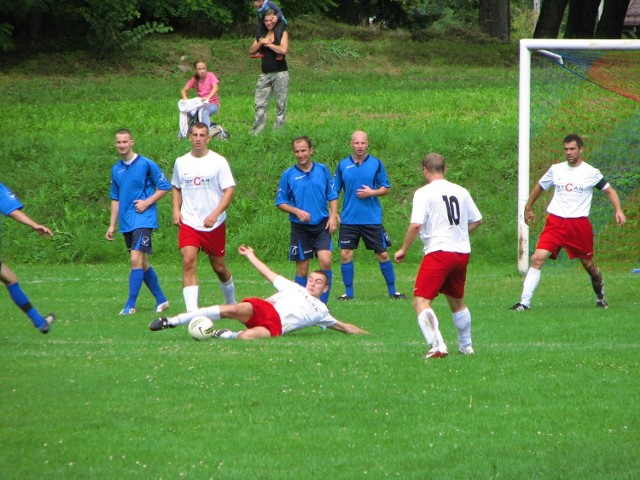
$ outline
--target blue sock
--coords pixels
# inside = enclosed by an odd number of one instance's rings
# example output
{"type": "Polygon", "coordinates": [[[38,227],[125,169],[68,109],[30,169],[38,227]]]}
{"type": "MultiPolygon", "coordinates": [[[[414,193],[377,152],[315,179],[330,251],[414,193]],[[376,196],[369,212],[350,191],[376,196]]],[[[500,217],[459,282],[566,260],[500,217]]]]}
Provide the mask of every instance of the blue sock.
{"type": "Polygon", "coordinates": [[[156,299],[156,303],[158,304],[166,302],[167,300],[160,287],[158,277],[154,269],[150,266],[143,274],[143,280],[146,285],[156,299]]]}
{"type": "Polygon", "coordinates": [[[327,275],[328,279],[328,284],[329,288],[328,289],[320,298],[320,299],[323,303],[327,304],[329,298],[332,282],[332,270],[321,270],[327,275]]]}
{"type": "Polygon", "coordinates": [[[45,326],[46,322],[36,309],[32,306],[28,298],[21,288],[18,282],[7,287],[10,297],[19,308],[25,312],[25,313],[30,319],[35,327],[39,329],[45,326]]]}
{"type": "Polygon", "coordinates": [[[306,287],[307,283],[307,278],[296,275],[295,274],[294,280],[297,284],[303,287],[306,287]]]}
{"type": "Polygon", "coordinates": [[[130,271],[129,284],[129,297],[126,303],[126,307],[134,308],[136,305],[138,295],[142,286],[143,281],[144,277],[144,273],[142,268],[138,269],[133,269],[130,271]]]}
{"type": "Polygon", "coordinates": [[[351,262],[341,264],[341,270],[343,282],[345,286],[345,291],[346,295],[350,297],[354,297],[354,289],[353,284],[354,280],[355,270],[353,262],[351,262]]]}
{"type": "Polygon", "coordinates": [[[380,269],[387,284],[388,291],[389,295],[393,295],[396,293],[395,282],[395,275],[393,265],[390,259],[389,261],[379,263],[380,269]]]}

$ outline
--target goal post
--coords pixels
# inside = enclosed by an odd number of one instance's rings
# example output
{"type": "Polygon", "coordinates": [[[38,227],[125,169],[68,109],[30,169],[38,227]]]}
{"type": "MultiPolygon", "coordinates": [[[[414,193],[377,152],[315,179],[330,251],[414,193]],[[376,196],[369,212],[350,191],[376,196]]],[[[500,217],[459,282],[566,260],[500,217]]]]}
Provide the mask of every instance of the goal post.
{"type": "MultiPolygon", "coordinates": [[[[520,43],[519,87],[518,182],[517,222],[518,228],[518,269],[522,274],[529,268],[530,244],[530,229],[524,220],[524,210],[530,191],[531,182],[540,177],[539,169],[532,168],[532,150],[538,155],[549,152],[542,173],[553,163],[564,161],[561,141],[568,133],[577,133],[585,138],[585,160],[601,170],[617,191],[621,192],[616,182],[621,179],[631,197],[626,200],[638,201],[637,193],[640,187],[640,167],[640,159],[636,156],[631,165],[600,165],[593,157],[604,158],[611,149],[611,138],[618,138],[621,130],[629,130],[629,140],[621,140],[624,145],[637,145],[640,141],[640,55],[629,51],[640,50],[640,40],[589,40],[523,39],[520,43]],[[535,88],[548,88],[549,105],[543,107],[541,97],[532,98],[532,80],[542,68],[559,70],[557,88],[548,78],[536,84],[535,88]],[[631,52],[634,56],[626,57],[615,52],[631,52]],[[583,108],[588,114],[574,116],[575,111],[582,113],[583,108]],[[597,137],[601,131],[610,138],[597,137]],[[618,108],[604,114],[606,108],[618,108]],[[601,152],[597,155],[593,155],[597,148],[601,152]]],[[[637,220],[631,223],[631,242],[620,255],[628,255],[628,263],[640,261],[640,239],[637,220]]],[[[544,210],[542,214],[536,213],[538,228],[544,223],[544,210]]],[[[610,219],[614,219],[611,204],[608,204],[610,219]]],[[[625,152],[631,156],[640,152],[640,146],[636,151],[625,152]]],[[[600,231],[594,226],[596,241],[600,231]]],[[[621,198],[625,211],[629,205],[621,198]]],[[[540,208],[546,208],[549,197],[540,208]]]]}

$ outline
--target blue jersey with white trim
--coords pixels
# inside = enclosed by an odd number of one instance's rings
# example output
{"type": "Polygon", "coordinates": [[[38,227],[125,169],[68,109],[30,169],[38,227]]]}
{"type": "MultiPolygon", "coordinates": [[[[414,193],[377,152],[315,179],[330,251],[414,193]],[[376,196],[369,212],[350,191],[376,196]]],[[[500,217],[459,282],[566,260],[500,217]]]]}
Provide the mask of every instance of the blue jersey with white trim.
{"type": "Polygon", "coordinates": [[[120,159],[112,168],[110,194],[110,199],[119,202],[118,222],[120,233],[127,233],[139,228],[158,228],[157,204],[153,204],[142,213],[136,212],[134,200],[145,200],[154,194],[156,190],[171,190],[171,185],[157,164],[144,156],[138,155],[131,164],[127,165],[120,159]]]}
{"type": "Polygon", "coordinates": [[[23,205],[15,194],[10,190],[4,184],[0,183],[0,211],[3,215],[8,216],[14,211],[23,208],[23,205]]]}
{"type": "Polygon", "coordinates": [[[331,201],[335,200],[339,197],[334,187],[334,182],[328,167],[321,163],[314,162],[309,172],[304,172],[296,165],[289,168],[281,175],[275,201],[276,206],[286,204],[307,212],[311,215],[311,220],[305,223],[300,221],[295,215],[289,214],[290,222],[311,225],[317,225],[329,216],[327,204],[331,201]]]}
{"type": "Polygon", "coordinates": [[[365,185],[375,190],[381,187],[391,188],[384,164],[378,159],[368,154],[365,159],[358,165],[351,156],[344,158],[337,166],[334,180],[335,190],[339,193],[343,188],[344,192],[342,210],[340,215],[341,223],[355,225],[382,224],[382,207],[378,197],[358,198],[356,192],[365,185]]]}

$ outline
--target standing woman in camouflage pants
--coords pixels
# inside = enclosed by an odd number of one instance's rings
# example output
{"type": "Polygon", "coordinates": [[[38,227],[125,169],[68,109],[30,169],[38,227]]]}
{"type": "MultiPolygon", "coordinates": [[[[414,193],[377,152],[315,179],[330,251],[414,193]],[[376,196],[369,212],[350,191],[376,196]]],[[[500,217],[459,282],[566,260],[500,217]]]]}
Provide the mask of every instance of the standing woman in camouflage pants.
{"type": "Polygon", "coordinates": [[[256,135],[265,128],[269,103],[271,96],[275,96],[276,108],[276,115],[274,123],[274,128],[282,127],[286,120],[286,113],[289,77],[286,56],[288,49],[288,32],[284,31],[280,43],[275,43],[274,30],[279,18],[273,10],[268,10],[264,16],[264,23],[267,30],[265,37],[255,40],[249,50],[250,55],[261,54],[261,61],[262,73],[257,81],[255,95],[255,113],[253,126],[250,133],[256,135]]]}

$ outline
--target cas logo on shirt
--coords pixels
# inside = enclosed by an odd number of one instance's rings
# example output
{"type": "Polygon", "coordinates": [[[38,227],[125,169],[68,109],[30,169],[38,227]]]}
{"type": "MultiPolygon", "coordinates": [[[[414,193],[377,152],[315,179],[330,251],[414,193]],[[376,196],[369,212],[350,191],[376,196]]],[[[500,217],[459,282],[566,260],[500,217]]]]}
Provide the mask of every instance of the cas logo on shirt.
{"type": "Polygon", "coordinates": [[[556,191],[575,192],[579,193],[583,192],[584,188],[584,187],[570,183],[568,183],[564,185],[557,185],[556,187],[556,191]]]}
{"type": "Polygon", "coordinates": [[[192,179],[186,179],[185,181],[185,185],[186,187],[195,186],[199,186],[209,184],[211,180],[210,179],[209,177],[195,177],[192,179]]]}

